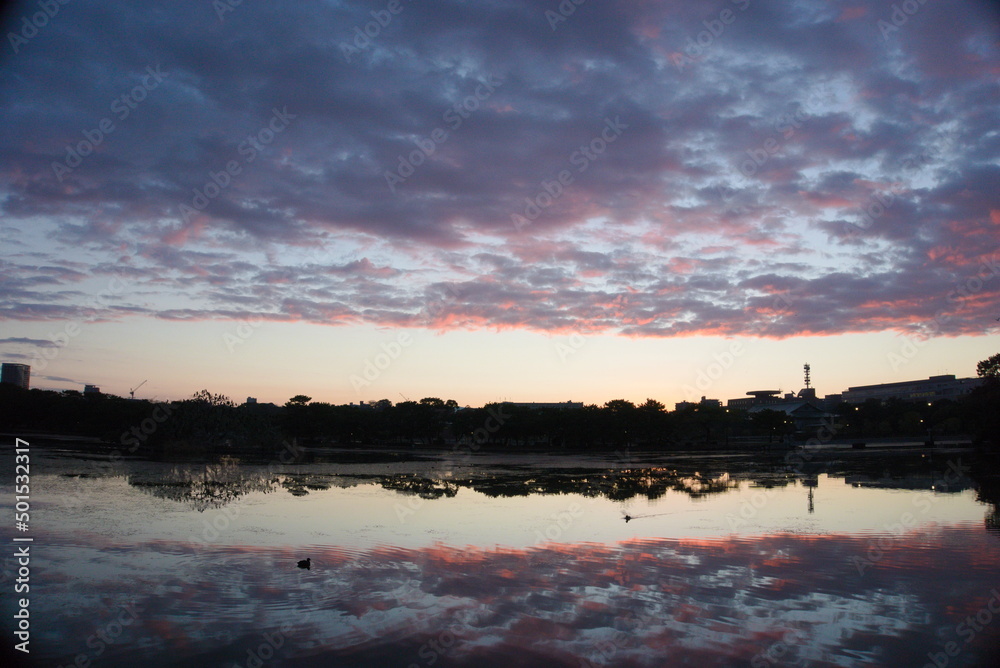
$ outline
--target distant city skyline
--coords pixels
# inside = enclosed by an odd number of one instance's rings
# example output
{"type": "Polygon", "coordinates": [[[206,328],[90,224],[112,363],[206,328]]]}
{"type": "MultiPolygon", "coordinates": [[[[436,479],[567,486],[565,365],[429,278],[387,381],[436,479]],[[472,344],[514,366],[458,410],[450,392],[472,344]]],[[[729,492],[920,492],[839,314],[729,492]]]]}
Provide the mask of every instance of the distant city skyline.
{"type": "MultiPolygon", "coordinates": [[[[805,387],[802,368],[800,364],[798,382],[768,385],[756,379],[742,376],[737,372],[741,366],[751,368],[759,365],[742,360],[742,354],[733,355],[731,364],[726,354],[733,349],[734,341],[724,341],[727,350],[713,356],[706,365],[695,374],[693,384],[684,384],[679,392],[641,395],[634,393],[584,399],[570,390],[570,394],[564,397],[557,395],[542,399],[519,396],[496,396],[476,401],[463,401],[462,397],[448,392],[397,392],[395,398],[390,394],[364,393],[370,387],[387,387],[374,381],[359,387],[360,391],[343,399],[332,399],[323,392],[292,392],[286,396],[257,382],[253,386],[262,389],[261,396],[239,392],[220,392],[219,388],[206,386],[200,388],[227,395],[239,404],[252,397],[254,402],[283,404],[295,394],[305,394],[315,401],[338,404],[369,403],[388,398],[392,403],[434,396],[445,400],[454,399],[461,405],[479,406],[487,403],[504,401],[518,403],[559,404],[594,404],[601,405],[607,401],[624,398],[638,405],[647,399],[653,399],[665,404],[668,410],[673,410],[674,405],[682,402],[697,403],[703,398],[720,401],[723,407],[730,400],[748,396],[751,392],[764,390],[777,391],[780,395],[797,394],[805,387]],[[720,369],[722,373],[716,382],[712,380],[720,369]],[[743,382],[742,389],[729,390],[743,382]]],[[[891,383],[924,382],[931,378],[951,375],[960,378],[977,378],[974,367],[973,372],[966,374],[938,371],[921,376],[896,373],[891,379],[849,384],[842,387],[816,387],[815,375],[810,385],[820,401],[827,395],[838,395],[852,388],[891,383]]],[[[172,400],[189,398],[196,390],[176,395],[145,395],[141,388],[148,387],[149,380],[145,379],[124,391],[98,385],[103,393],[126,397],[130,395],[132,389],[139,388],[137,399],[172,400]]],[[[32,388],[60,391],[67,389],[83,392],[85,387],[93,384],[75,385],[67,379],[60,383],[36,385],[32,382],[32,388]]],[[[365,379],[363,368],[360,373],[351,375],[356,380],[365,379]]],[[[665,382],[663,387],[677,387],[677,382],[665,382]]],[[[561,344],[557,341],[553,347],[557,352],[561,344]]],[[[776,377],[773,373],[762,376],[772,379],[776,377]]],[[[910,369],[927,368],[915,365],[910,369]]],[[[481,392],[477,396],[487,396],[481,392]]]]}
{"type": "Polygon", "coordinates": [[[7,11],[0,65],[0,360],[32,365],[31,386],[80,390],[88,384],[122,396],[146,380],[137,398],[182,399],[199,390],[281,404],[298,393],[331,403],[438,396],[474,406],[493,401],[564,402],[725,400],[753,389],[800,390],[802,364],[809,362],[821,396],[860,385],[975,373],[975,363],[1000,351],[1000,119],[998,11],[992,3],[914,3],[907,12],[885,2],[760,1],[605,3],[504,2],[364,3],[170,3],[142,0],[131,4],[68,3],[46,16],[35,2],[16,3],[7,11]]]}

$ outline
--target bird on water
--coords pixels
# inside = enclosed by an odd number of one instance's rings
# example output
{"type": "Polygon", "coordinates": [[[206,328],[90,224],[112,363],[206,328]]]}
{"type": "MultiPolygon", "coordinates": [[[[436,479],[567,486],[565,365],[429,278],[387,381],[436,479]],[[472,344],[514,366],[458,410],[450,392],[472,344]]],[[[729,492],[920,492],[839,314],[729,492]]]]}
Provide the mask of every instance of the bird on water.
{"type": "Polygon", "coordinates": [[[622,515],[626,523],[627,523],[633,520],[660,516],[674,514],[676,513],[659,513],[640,515],[636,516],[632,516],[624,511],[622,511],[622,515]]]}
{"type": "Polygon", "coordinates": [[[311,558],[306,558],[308,559],[298,561],[297,565],[300,568],[307,569],[307,570],[311,568],[311,558]]]}

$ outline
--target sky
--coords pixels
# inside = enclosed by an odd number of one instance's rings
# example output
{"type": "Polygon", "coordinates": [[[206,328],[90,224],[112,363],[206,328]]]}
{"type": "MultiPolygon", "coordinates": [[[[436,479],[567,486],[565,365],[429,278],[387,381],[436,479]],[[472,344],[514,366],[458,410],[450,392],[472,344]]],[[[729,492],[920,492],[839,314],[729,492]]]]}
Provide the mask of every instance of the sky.
{"type": "Polygon", "coordinates": [[[858,385],[948,374],[974,377],[976,362],[1000,351],[1000,15],[991,2],[663,1],[213,1],[21,3],[6,11],[0,64],[0,361],[32,364],[32,387],[80,390],[85,382],[122,396],[145,380],[135,397],[179,400],[200,389],[281,404],[296,393],[335,403],[436,396],[472,406],[495,400],[604,402],[738,397],[753,389],[799,390],[806,362],[820,396],[858,385]]]}

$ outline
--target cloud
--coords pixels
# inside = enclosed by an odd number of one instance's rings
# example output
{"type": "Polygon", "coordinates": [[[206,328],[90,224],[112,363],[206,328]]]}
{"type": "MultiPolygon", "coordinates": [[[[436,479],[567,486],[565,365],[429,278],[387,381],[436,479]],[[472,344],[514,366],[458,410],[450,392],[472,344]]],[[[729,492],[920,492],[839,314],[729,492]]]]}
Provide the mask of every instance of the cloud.
{"type": "Polygon", "coordinates": [[[25,337],[9,337],[0,339],[0,345],[7,344],[11,344],[24,345],[38,347],[57,347],[56,343],[50,340],[29,338],[25,337]]]}
{"type": "Polygon", "coordinates": [[[59,376],[52,376],[44,375],[42,376],[38,376],[38,378],[55,382],[62,382],[74,384],[79,385],[85,384],[74,379],[67,378],[59,376]]]}
{"type": "Polygon", "coordinates": [[[0,316],[17,320],[246,317],[339,324],[599,331],[634,336],[761,333],[761,312],[779,285],[793,304],[766,323],[773,336],[918,329],[934,319],[943,334],[982,334],[1000,288],[989,251],[1000,246],[999,167],[996,14],[988,3],[928,4],[891,35],[878,28],[892,10],[876,2],[588,3],[552,28],[543,2],[469,3],[410,3],[361,48],[353,28],[372,22],[368,3],[322,5],[282,2],[240,6],[220,19],[211,7],[146,1],[114,13],[99,5],[66,6],[22,51],[0,63],[5,85],[0,92],[0,237],[9,242],[0,280],[0,316]],[[433,312],[441,285],[464,287],[433,312]],[[967,281],[982,282],[973,295],[958,294],[967,281]],[[709,30],[727,8],[734,20],[709,30]]]}

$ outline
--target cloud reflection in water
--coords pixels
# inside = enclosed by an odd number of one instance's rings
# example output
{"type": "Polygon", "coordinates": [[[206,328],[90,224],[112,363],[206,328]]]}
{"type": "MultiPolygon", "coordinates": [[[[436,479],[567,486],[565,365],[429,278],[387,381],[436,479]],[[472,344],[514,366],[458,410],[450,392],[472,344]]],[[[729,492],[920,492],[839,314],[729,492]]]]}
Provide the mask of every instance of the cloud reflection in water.
{"type": "Polygon", "coordinates": [[[69,664],[78,652],[110,665],[243,665],[268,635],[286,630],[266,666],[518,666],[805,665],[922,665],[948,641],[956,641],[963,651],[951,665],[986,665],[988,648],[997,646],[999,624],[989,626],[967,644],[955,626],[985,605],[1000,582],[1000,555],[995,537],[974,525],[929,527],[894,538],[881,558],[860,575],[851,558],[866,558],[871,536],[778,534],[710,539],[640,539],[613,544],[552,544],[526,549],[436,545],[415,550],[386,546],[364,551],[325,546],[283,549],[231,546],[201,547],[165,540],[127,547],[92,535],[84,542],[47,538],[48,563],[40,574],[45,590],[36,614],[53,622],[40,640],[50,650],[45,658],[69,664]],[[129,601],[143,612],[98,658],[86,641],[129,601]],[[308,554],[314,562],[312,571],[295,569],[295,559],[308,554]]]}

